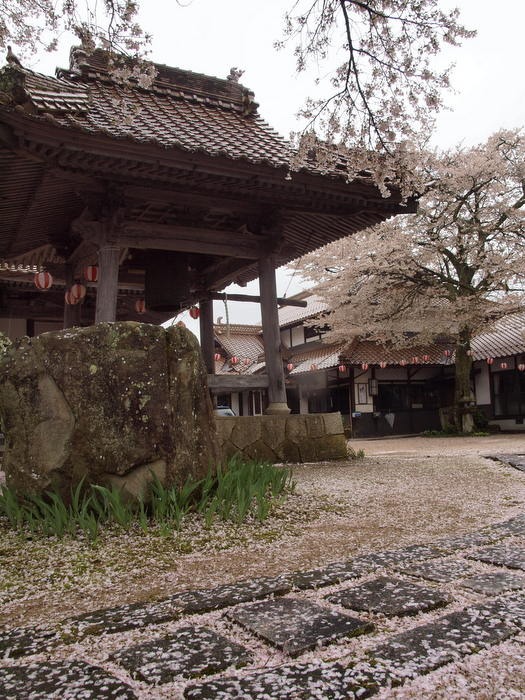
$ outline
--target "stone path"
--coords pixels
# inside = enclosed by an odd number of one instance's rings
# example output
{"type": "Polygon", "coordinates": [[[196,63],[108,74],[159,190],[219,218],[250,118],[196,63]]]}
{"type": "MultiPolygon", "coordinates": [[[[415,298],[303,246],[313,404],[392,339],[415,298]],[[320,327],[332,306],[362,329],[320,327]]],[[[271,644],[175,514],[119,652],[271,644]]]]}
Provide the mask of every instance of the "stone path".
{"type": "Polygon", "coordinates": [[[464,536],[441,539],[436,543],[365,555],[322,568],[269,578],[254,579],[208,589],[178,593],[155,602],[130,604],[68,618],[47,629],[32,627],[0,630],[0,698],[96,698],[100,700],[156,697],[215,698],[367,698],[387,684],[397,685],[524,632],[525,622],[525,514],[464,536]],[[96,663],[87,663],[81,645],[116,638],[114,648],[96,663]],[[326,647],[330,661],[312,661],[311,651],[326,647]],[[120,646],[124,631],[137,636],[120,646]],[[266,650],[267,667],[261,668],[261,650],[266,650]],[[211,612],[215,616],[208,625],[204,617],[211,612]]]}

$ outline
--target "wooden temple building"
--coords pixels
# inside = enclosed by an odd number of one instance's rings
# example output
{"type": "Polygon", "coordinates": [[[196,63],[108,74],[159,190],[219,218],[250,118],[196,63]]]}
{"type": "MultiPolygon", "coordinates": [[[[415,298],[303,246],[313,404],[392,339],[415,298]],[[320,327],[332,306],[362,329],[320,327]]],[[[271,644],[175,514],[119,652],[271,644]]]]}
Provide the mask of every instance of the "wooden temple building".
{"type": "MultiPolygon", "coordinates": [[[[33,335],[52,321],[67,326],[135,319],[156,324],[195,304],[200,306],[201,345],[208,372],[213,375],[214,359],[212,301],[230,283],[244,284],[258,276],[267,376],[238,379],[266,384],[271,412],[287,411],[280,343],[274,269],[308,252],[401,212],[414,211],[414,204],[402,205],[395,190],[385,199],[366,173],[350,178],[343,158],[328,172],[316,162],[314,153],[299,171],[290,172],[290,145],[261,119],[253,93],[232,78],[224,80],[156,64],[157,75],[150,88],[119,83],[109,69],[108,54],[99,50],[90,55],[74,47],[68,69],[58,69],[52,78],[10,63],[0,70],[0,321],[24,319],[24,334],[33,335]],[[81,304],[67,304],[64,297],[73,284],[81,281],[87,292],[81,304]],[[46,292],[36,288],[32,277],[37,271],[50,273],[54,283],[46,292]],[[97,283],[81,279],[86,266],[97,266],[97,283]]],[[[218,391],[221,377],[210,377],[210,385],[218,391]]]]}

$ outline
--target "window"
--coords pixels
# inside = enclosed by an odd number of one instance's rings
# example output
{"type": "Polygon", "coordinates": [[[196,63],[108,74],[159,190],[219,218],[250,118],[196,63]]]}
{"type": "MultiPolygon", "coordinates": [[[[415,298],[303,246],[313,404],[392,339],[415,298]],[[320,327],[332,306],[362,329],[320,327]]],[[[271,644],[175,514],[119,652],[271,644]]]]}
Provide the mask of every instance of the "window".
{"type": "Polygon", "coordinates": [[[437,408],[439,404],[439,398],[438,391],[431,384],[419,383],[390,383],[380,382],[376,399],[376,409],[379,411],[391,412],[437,408]]]}
{"type": "Polygon", "coordinates": [[[511,371],[495,372],[493,375],[494,401],[494,414],[497,416],[519,416],[525,414],[525,377],[524,372],[511,371]]]}

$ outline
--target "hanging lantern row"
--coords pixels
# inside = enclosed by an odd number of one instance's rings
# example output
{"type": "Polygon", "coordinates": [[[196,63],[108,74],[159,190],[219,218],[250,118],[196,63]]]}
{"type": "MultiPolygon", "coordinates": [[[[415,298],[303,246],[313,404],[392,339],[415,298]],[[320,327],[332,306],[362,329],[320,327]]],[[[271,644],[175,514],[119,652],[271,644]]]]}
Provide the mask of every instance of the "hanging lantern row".
{"type": "Polygon", "coordinates": [[[521,363],[517,365],[518,370],[521,371],[525,371],[525,364],[521,363]]]}
{"type": "Polygon", "coordinates": [[[361,365],[361,369],[364,371],[368,370],[369,366],[369,364],[367,363],[362,363],[361,365]]]}
{"type": "Polygon", "coordinates": [[[472,357],[474,355],[474,351],[473,350],[469,348],[466,352],[467,356],[472,357]]]}
{"type": "Polygon", "coordinates": [[[76,305],[81,300],[73,294],[71,290],[67,290],[64,295],[65,303],[68,305],[76,305]]]}
{"type": "Polygon", "coordinates": [[[450,358],[452,355],[452,351],[449,349],[445,349],[443,353],[446,358],[450,358]]]}
{"type": "Polygon", "coordinates": [[[232,356],[230,360],[230,363],[233,365],[235,365],[239,363],[239,358],[236,356],[232,356]]]}
{"type": "Polygon", "coordinates": [[[194,306],[192,306],[189,310],[189,314],[192,319],[198,319],[200,315],[200,310],[198,307],[194,306]]]}
{"type": "Polygon", "coordinates": [[[318,365],[314,363],[313,362],[310,366],[310,371],[314,371],[318,370],[318,365]]]}
{"type": "Polygon", "coordinates": [[[486,362],[488,365],[492,365],[494,362],[494,358],[490,357],[488,357],[486,358],[486,362]]]}
{"type": "Polygon", "coordinates": [[[37,289],[43,291],[47,291],[52,287],[53,283],[53,278],[51,274],[47,272],[39,272],[34,275],[34,283],[37,289]]]}
{"type": "Polygon", "coordinates": [[[85,267],[83,272],[85,280],[93,283],[98,281],[98,267],[93,265],[85,267]]]}
{"type": "Polygon", "coordinates": [[[346,373],[347,370],[346,365],[342,364],[340,366],[339,364],[338,371],[341,373],[346,373]]]}
{"type": "Polygon", "coordinates": [[[215,353],[214,355],[214,359],[217,363],[218,362],[222,359],[222,357],[220,353],[215,353]]]}

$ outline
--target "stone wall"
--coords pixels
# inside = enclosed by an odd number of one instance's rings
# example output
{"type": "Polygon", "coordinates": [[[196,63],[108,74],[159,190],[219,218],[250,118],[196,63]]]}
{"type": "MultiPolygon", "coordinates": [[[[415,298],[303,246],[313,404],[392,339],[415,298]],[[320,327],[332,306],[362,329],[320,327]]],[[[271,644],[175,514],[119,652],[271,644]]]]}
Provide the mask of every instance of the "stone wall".
{"type": "Polygon", "coordinates": [[[271,415],[236,417],[224,417],[216,416],[217,434],[223,458],[227,459],[235,454],[239,454],[244,457],[261,459],[273,462],[306,462],[347,459],[347,446],[340,412],[327,414],[281,415],[271,415]]]}

